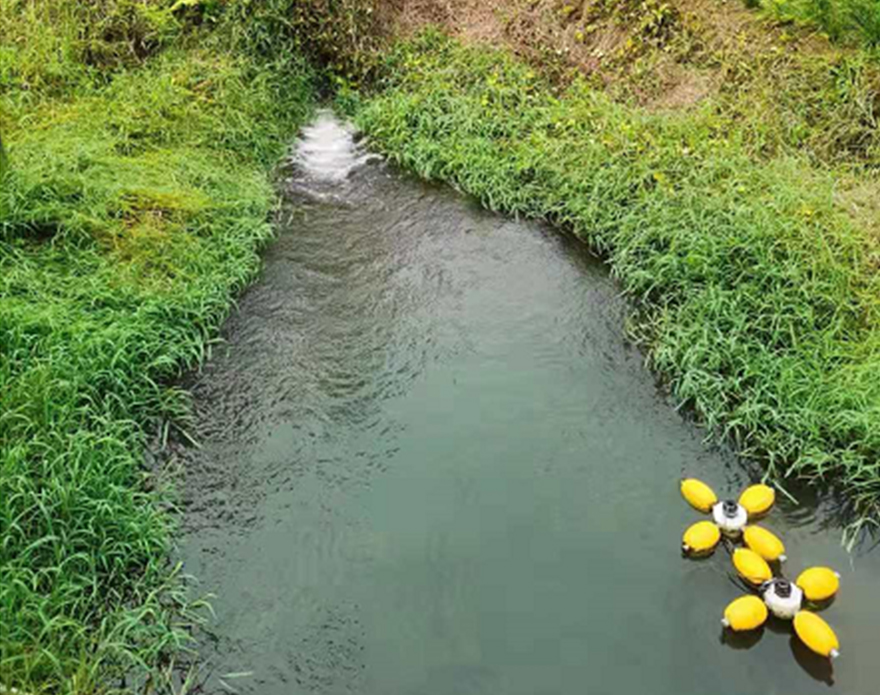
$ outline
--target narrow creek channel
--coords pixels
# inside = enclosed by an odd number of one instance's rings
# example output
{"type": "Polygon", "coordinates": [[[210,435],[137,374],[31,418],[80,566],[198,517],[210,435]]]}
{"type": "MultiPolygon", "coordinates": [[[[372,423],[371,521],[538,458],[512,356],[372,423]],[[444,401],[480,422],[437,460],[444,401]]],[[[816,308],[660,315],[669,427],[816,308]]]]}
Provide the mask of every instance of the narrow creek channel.
{"type": "Polygon", "coordinates": [[[833,514],[816,505],[783,503],[764,522],[787,542],[789,577],[810,565],[829,564],[843,574],[841,596],[822,615],[839,631],[843,653],[832,670],[793,641],[787,626],[770,625],[756,640],[724,642],[719,620],[725,604],[743,592],[730,581],[731,563],[723,549],[706,561],[684,561],[678,551],[682,529],[700,517],[678,495],[682,472],[700,477],[728,496],[749,482],[734,456],[703,444],[703,433],[673,409],[624,335],[625,306],[605,268],[580,245],[542,225],[493,216],[452,191],[414,181],[366,154],[349,128],[324,111],[303,133],[286,168],[279,237],[267,251],[262,279],[246,292],[224,330],[225,343],[192,382],[200,448],[187,450],[183,549],[186,571],[200,578],[199,590],[214,593],[213,638],[205,641],[206,691],[272,695],[356,693],[360,695],[630,695],[876,693],[880,683],[880,552],[845,553],[833,514]]]}

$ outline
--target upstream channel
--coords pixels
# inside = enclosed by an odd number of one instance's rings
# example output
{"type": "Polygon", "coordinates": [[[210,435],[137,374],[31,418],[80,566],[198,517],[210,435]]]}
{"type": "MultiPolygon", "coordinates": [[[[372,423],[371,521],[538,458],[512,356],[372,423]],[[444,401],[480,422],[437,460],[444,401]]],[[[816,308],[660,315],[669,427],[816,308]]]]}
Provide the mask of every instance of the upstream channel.
{"type": "Polygon", "coordinates": [[[674,409],[625,337],[625,305],[606,269],[580,244],[544,225],[494,216],[451,190],[414,181],[368,154],[347,126],[324,111],[303,133],[282,174],[284,208],[259,281],[244,295],[212,360],[192,379],[200,447],[187,450],[183,548],[186,570],[200,579],[198,591],[215,594],[211,635],[203,643],[205,691],[266,695],[572,695],[716,695],[837,693],[867,695],[880,689],[880,553],[844,551],[831,504],[781,502],[764,523],[786,540],[790,576],[809,565],[829,564],[842,573],[842,594],[823,614],[839,633],[843,652],[832,668],[793,639],[788,625],[772,624],[749,640],[728,640],[719,622],[724,606],[739,594],[725,550],[704,561],[687,561],[678,552],[682,530],[701,517],[679,497],[678,482],[683,473],[702,478],[727,497],[750,482],[735,456],[704,443],[705,433],[674,409]]]}

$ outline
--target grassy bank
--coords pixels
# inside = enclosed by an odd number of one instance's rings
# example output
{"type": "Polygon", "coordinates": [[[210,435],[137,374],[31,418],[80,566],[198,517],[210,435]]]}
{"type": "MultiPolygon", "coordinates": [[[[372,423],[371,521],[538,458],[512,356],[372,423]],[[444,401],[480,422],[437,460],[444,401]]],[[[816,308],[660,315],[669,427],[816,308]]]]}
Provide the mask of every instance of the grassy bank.
{"type": "MultiPolygon", "coordinates": [[[[635,104],[650,111],[680,112],[708,102],[735,127],[746,148],[764,158],[794,150],[821,165],[880,165],[880,66],[875,51],[859,49],[860,43],[845,33],[836,41],[829,40],[814,22],[786,19],[779,12],[793,13],[809,0],[767,4],[765,9],[749,9],[737,0],[525,0],[392,0],[401,7],[395,22],[402,32],[413,34],[432,22],[466,43],[507,49],[559,89],[578,78],[620,103],[635,104]]],[[[839,15],[845,13],[849,0],[833,0],[829,3],[839,15]]]]}
{"type": "Polygon", "coordinates": [[[681,112],[661,112],[613,102],[607,94],[577,81],[559,95],[530,68],[501,51],[461,45],[431,31],[397,48],[387,60],[385,78],[375,94],[350,106],[375,145],[397,162],[427,178],[449,182],[496,210],[560,223],[604,254],[636,308],[635,333],[647,346],[653,366],[666,376],[677,399],[694,407],[710,426],[733,438],[744,453],[762,461],[771,475],[817,479],[838,485],[856,515],[876,518],[880,496],[880,300],[875,241],[836,199],[836,172],[792,150],[777,149],[769,156],[754,147],[748,121],[741,126],[711,100],[681,112]]]}
{"type": "Polygon", "coordinates": [[[201,361],[234,296],[258,271],[258,248],[271,235],[269,217],[275,201],[267,173],[308,111],[312,99],[311,72],[291,51],[261,57],[241,40],[235,25],[220,31],[196,2],[4,2],[0,16],[0,127],[8,161],[0,191],[0,610],[0,685],[35,692],[100,693],[129,676],[128,685],[160,679],[187,638],[187,602],[169,558],[172,528],[167,506],[173,499],[143,464],[147,433],[168,434],[168,422],[186,415],[186,395],[171,385],[177,374],[201,361]]]}
{"type": "Polygon", "coordinates": [[[789,22],[814,27],[825,33],[833,41],[860,45],[873,50],[880,47],[880,4],[874,0],[744,0],[747,7],[760,8],[770,17],[778,21],[789,22]]]}

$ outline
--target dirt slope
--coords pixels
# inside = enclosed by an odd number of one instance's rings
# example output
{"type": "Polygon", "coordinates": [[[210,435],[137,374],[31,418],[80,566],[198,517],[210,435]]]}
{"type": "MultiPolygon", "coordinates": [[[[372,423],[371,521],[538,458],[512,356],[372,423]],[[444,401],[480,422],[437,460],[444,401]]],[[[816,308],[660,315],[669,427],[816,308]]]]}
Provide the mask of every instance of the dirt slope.
{"type": "Polygon", "coordinates": [[[409,34],[428,25],[438,25],[465,41],[502,45],[565,81],[580,72],[621,95],[658,108],[680,108],[690,106],[718,90],[733,64],[747,54],[752,59],[784,59],[786,55],[835,53],[825,40],[807,30],[773,25],[735,0],[515,0],[391,0],[386,6],[397,34],[409,34]]]}

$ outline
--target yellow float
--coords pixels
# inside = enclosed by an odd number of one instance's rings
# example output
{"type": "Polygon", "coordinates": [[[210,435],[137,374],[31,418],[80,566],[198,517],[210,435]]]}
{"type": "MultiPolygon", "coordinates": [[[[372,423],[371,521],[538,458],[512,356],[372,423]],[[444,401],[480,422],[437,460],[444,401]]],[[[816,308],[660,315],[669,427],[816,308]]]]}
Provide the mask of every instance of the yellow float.
{"type": "Polygon", "coordinates": [[[687,502],[696,509],[704,513],[708,513],[719,500],[713,490],[706,484],[699,480],[691,478],[681,480],[680,490],[682,495],[687,502]]]}
{"type": "Polygon", "coordinates": [[[682,541],[682,548],[684,552],[696,556],[710,554],[715,548],[721,537],[720,529],[710,521],[700,521],[692,525],[685,531],[682,541]]]}
{"type": "Polygon", "coordinates": [[[760,516],[768,512],[775,502],[775,491],[767,485],[759,484],[747,487],[740,496],[739,500],[739,504],[746,509],[750,517],[760,516]]]}
{"type": "Polygon", "coordinates": [[[754,525],[744,527],[743,536],[743,540],[746,546],[755,552],[768,562],[778,561],[782,562],[786,560],[784,543],[774,534],[768,530],[762,527],[754,525]]]}
{"type": "Polygon", "coordinates": [[[814,613],[802,610],[796,614],[793,621],[795,632],[808,648],[820,655],[833,659],[838,657],[840,648],[838,638],[830,626],[819,616],[814,613]]]}
{"type": "Polygon", "coordinates": [[[839,589],[839,574],[828,567],[812,567],[802,572],[795,581],[796,585],[803,590],[804,594],[809,601],[819,602],[827,600],[836,594],[839,589]]]}
{"type": "Polygon", "coordinates": [[[773,576],[771,569],[765,560],[754,551],[744,548],[737,548],[733,554],[733,563],[738,572],[746,581],[755,586],[759,586],[765,582],[770,581],[773,576]]]}
{"type": "Polygon", "coordinates": [[[748,595],[737,598],[726,607],[722,621],[723,625],[735,631],[743,631],[755,629],[764,624],[768,616],[768,610],[763,601],[755,596],[748,595]]]}

